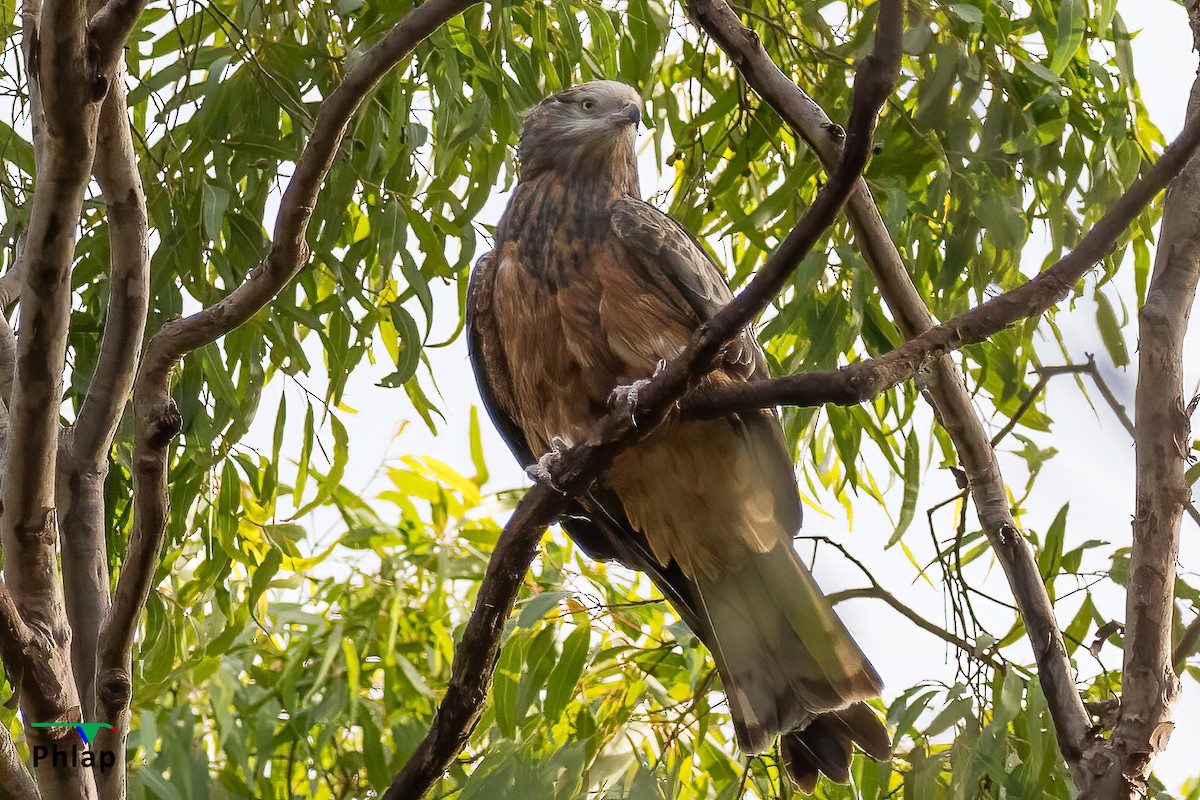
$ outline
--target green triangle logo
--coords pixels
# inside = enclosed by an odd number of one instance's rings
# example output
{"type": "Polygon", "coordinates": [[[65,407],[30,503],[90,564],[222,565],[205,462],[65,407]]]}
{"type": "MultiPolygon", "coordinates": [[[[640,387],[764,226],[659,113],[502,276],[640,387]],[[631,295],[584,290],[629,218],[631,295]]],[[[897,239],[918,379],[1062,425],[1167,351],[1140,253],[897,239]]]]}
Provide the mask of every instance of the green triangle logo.
{"type": "Polygon", "coordinates": [[[77,723],[69,722],[33,722],[31,727],[73,727],[77,729],[84,740],[85,744],[90,744],[101,728],[114,729],[111,724],[103,722],[81,722],[77,723]]]}
{"type": "Polygon", "coordinates": [[[76,725],[86,744],[91,744],[94,739],[101,728],[106,728],[111,730],[113,726],[107,723],[101,722],[81,722],[76,725]]]}

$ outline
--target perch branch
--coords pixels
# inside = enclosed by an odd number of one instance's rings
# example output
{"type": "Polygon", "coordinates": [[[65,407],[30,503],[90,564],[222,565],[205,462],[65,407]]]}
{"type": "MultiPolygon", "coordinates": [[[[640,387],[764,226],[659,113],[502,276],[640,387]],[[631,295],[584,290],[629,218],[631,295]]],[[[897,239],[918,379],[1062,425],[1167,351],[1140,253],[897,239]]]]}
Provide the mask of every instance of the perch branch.
{"type": "MultiPolygon", "coordinates": [[[[1077,764],[1092,737],[1091,721],[1080,700],[1052,606],[1029,549],[1010,512],[1002,476],[992,447],[953,361],[943,356],[929,362],[926,377],[938,417],[953,441],[961,459],[981,525],[1002,564],[1025,623],[1039,669],[1038,676],[1054,719],[1058,743],[1078,780],[1077,764]]],[[[820,107],[775,66],[752,31],[744,26],[723,0],[688,0],[689,12],[728,55],[747,81],[816,152],[827,166],[837,162],[839,140],[836,127],[820,107]]],[[[848,204],[848,215],[860,249],[876,277],[883,296],[907,339],[928,330],[934,321],[909,276],[864,180],[848,204]]]]}
{"type": "MultiPolygon", "coordinates": [[[[629,407],[616,409],[597,424],[583,442],[572,447],[552,469],[552,483],[569,494],[587,486],[615,455],[665,418],[675,401],[709,369],[720,348],[755,318],[781,290],[789,275],[834,220],[865,166],[877,113],[893,90],[899,69],[903,0],[882,0],[874,53],[862,63],[855,80],[853,111],[844,158],[814,202],[756,276],[733,301],[698,330],[686,349],[641,390],[637,411],[640,429],[633,426],[629,407]]],[[[475,607],[455,656],[450,683],[429,731],[384,795],[385,800],[413,800],[425,794],[464,745],[482,708],[498,654],[501,634],[546,525],[565,506],[565,498],[539,483],[517,506],[494,550],[475,607]]]]}

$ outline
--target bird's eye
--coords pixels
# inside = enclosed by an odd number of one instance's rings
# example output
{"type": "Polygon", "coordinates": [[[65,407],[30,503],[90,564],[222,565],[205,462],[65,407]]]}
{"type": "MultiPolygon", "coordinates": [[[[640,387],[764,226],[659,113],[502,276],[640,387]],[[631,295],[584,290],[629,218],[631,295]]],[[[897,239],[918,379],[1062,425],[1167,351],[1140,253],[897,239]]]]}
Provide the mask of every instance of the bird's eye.
{"type": "Polygon", "coordinates": [[[593,109],[595,104],[593,100],[584,100],[581,104],[582,108],[589,111],[593,109]]]}

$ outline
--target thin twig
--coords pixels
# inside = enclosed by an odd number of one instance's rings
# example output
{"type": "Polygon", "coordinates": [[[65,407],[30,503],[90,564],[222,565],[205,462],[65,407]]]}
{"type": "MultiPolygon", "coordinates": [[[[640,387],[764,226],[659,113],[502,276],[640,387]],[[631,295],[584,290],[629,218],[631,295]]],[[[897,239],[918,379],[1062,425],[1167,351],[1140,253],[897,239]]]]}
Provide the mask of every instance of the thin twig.
{"type": "Polygon", "coordinates": [[[903,604],[891,593],[876,584],[871,587],[843,590],[828,595],[829,601],[835,604],[849,599],[868,598],[881,600],[919,627],[948,643],[958,648],[970,657],[983,662],[996,671],[1003,671],[1004,665],[987,653],[984,648],[936,625],[911,608],[903,604]]]}

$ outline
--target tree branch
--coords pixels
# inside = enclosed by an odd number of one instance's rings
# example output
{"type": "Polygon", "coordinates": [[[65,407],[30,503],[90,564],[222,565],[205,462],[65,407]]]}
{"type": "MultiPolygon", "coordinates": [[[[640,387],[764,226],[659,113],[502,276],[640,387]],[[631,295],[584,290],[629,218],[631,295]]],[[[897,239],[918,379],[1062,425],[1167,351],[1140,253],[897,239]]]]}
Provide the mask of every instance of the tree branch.
{"type": "Polygon", "coordinates": [[[830,594],[826,597],[833,605],[848,599],[867,598],[882,600],[919,627],[963,651],[969,656],[986,664],[996,670],[1003,670],[1004,666],[995,658],[984,653],[984,648],[938,626],[924,618],[914,610],[900,602],[893,594],[883,588],[872,572],[842,544],[826,536],[798,536],[797,539],[810,540],[825,544],[837,550],[860,571],[871,585],[866,588],[844,590],[830,594]]]}
{"type": "MultiPolygon", "coordinates": [[[[983,528],[1003,566],[1022,614],[1038,666],[1038,675],[1054,719],[1058,743],[1078,782],[1077,764],[1092,735],[1090,719],[1080,700],[1053,609],[1031,554],[1009,510],[1003,478],[985,430],[973,408],[960,375],[949,358],[938,357],[929,363],[926,378],[940,420],[957,448],[983,528]]],[[[728,55],[750,84],[817,153],[827,166],[837,161],[837,129],[820,108],[774,65],[754,34],[740,22],[723,0],[688,0],[690,13],[728,55]]],[[[848,213],[858,244],[877,279],[884,298],[907,339],[930,329],[933,319],[915,287],[869,193],[864,180],[849,203],[848,213]]],[[[1097,262],[1105,253],[1096,256],[1081,246],[1076,253],[1097,262]]],[[[929,351],[930,357],[941,355],[936,347],[929,351]]],[[[1115,235],[1099,237],[1115,242],[1115,235]]],[[[1138,208],[1146,201],[1134,201],[1138,208]]]]}
{"type": "Polygon", "coordinates": [[[1114,248],[1122,232],[1150,201],[1183,169],[1200,143],[1200,118],[1190,121],[1178,138],[1169,146],[1157,163],[1119,198],[1073,250],[1037,277],[913,338],[900,347],[876,358],[863,360],[833,371],[807,373],[741,384],[714,386],[691,392],[680,405],[686,415],[703,419],[779,405],[812,406],[827,403],[850,405],[861,403],[920,372],[931,360],[969,344],[982,342],[1001,330],[1024,319],[1041,314],[1066,298],[1073,286],[1114,248]]]}
{"type": "Polygon", "coordinates": [[[93,14],[88,26],[89,40],[95,44],[101,73],[112,78],[120,69],[119,65],[123,60],[123,50],[126,40],[145,5],[145,0],[107,0],[100,9],[93,14]]]}
{"type": "Polygon", "coordinates": [[[900,602],[895,596],[879,585],[875,585],[870,587],[844,590],[826,596],[831,603],[836,604],[849,599],[867,598],[881,600],[920,628],[961,650],[970,657],[986,664],[993,669],[999,671],[1003,670],[1004,666],[977,644],[973,644],[965,639],[931,622],[914,610],[900,602]]]}
{"type": "MultiPolygon", "coordinates": [[[[183,423],[170,396],[169,379],[172,368],[186,353],[210,343],[252,318],[293,278],[309,259],[304,237],[320,188],[333,162],[352,115],[377,81],[437,28],[479,0],[429,0],[413,9],[353,64],[342,81],[321,106],[311,134],[282,199],[270,253],[248,273],[247,279],[222,300],[188,317],[166,323],[148,342],[134,386],[134,516],[129,548],[99,640],[96,692],[100,717],[114,726],[113,731],[101,730],[99,743],[124,753],[131,688],[131,652],[137,627],[153,584],[167,525],[167,461],[170,445],[183,423]]],[[[115,17],[125,1],[112,0],[94,21],[93,34],[108,24],[101,16],[109,12],[115,17]]]]}
{"type": "MultiPolygon", "coordinates": [[[[58,572],[55,484],[62,384],[71,308],[70,276],[84,191],[89,179],[101,93],[92,67],[85,29],[84,0],[50,0],[41,8],[40,18],[23,20],[37,27],[37,44],[26,48],[30,96],[40,96],[43,128],[34,132],[37,173],[20,275],[23,279],[16,371],[11,397],[8,451],[5,465],[0,536],[4,553],[4,574],[18,611],[34,633],[28,648],[34,652],[20,681],[21,706],[27,721],[80,720],[80,706],[67,651],[71,634],[58,572]]],[[[56,770],[45,762],[37,768],[38,783],[46,798],[95,798],[95,787],[90,770],[56,770]]],[[[29,728],[26,736],[32,746],[49,743],[62,732],[29,728]]]]}
{"type": "Polygon", "coordinates": [[[7,727],[0,726],[0,797],[4,800],[38,800],[41,796],[13,741],[11,734],[7,727]]]}
{"type": "MultiPolygon", "coordinates": [[[[21,617],[6,584],[0,582],[0,655],[10,686],[19,687],[23,682],[23,676],[29,666],[27,654],[34,636],[21,617]]],[[[37,800],[40,796],[36,786],[17,750],[7,727],[0,725],[0,798],[16,800],[37,800]]]]}
{"type": "MultiPolygon", "coordinates": [[[[1190,421],[1185,406],[1183,379],[1183,344],[1200,274],[1200,233],[1194,222],[1200,214],[1200,160],[1190,163],[1166,195],[1156,260],[1146,298],[1139,315],[1138,379],[1135,400],[1136,503],[1127,594],[1121,709],[1109,744],[1091,758],[1095,780],[1081,795],[1093,800],[1145,796],[1155,758],[1165,747],[1173,729],[1171,711],[1180,691],[1172,645],[1175,570],[1183,512],[1191,494],[1184,472],[1190,449],[1190,421]]],[[[1188,112],[1188,127],[1200,126],[1200,81],[1198,77],[1192,89],[1188,112]]],[[[1192,1],[1189,10],[1194,33],[1200,38],[1200,6],[1192,1]]]]}
{"type": "MultiPolygon", "coordinates": [[[[99,633],[111,602],[104,487],[109,468],[109,455],[121,416],[128,402],[142,344],[149,303],[148,225],[143,188],[138,168],[127,111],[124,63],[120,58],[101,112],[93,172],[105,200],[111,261],[108,306],[98,360],[75,422],[61,442],[57,500],[62,530],[62,563],[68,615],[73,633],[71,656],[85,719],[96,719],[96,680],[99,633]]],[[[101,798],[123,798],[126,762],[120,758],[112,768],[96,773],[101,798]]]]}
{"type": "MultiPolygon", "coordinates": [[[[815,201],[745,289],[695,334],[687,348],[641,390],[636,408],[618,408],[594,426],[584,441],[570,448],[551,469],[551,483],[569,494],[584,489],[620,451],[655,428],[667,416],[675,401],[707,372],[721,347],[753,320],[781,290],[791,273],[827,229],[853,189],[869,154],[871,135],[880,108],[893,89],[899,71],[903,0],[882,0],[874,52],[862,63],[855,80],[853,111],[843,160],[815,201]],[[639,428],[632,421],[635,409],[639,428]]],[[[451,680],[430,730],[386,792],[384,800],[412,800],[425,794],[466,742],[482,708],[498,654],[502,632],[546,524],[565,507],[565,498],[539,483],[522,499],[494,549],[477,601],[455,656],[451,680]]]]}

